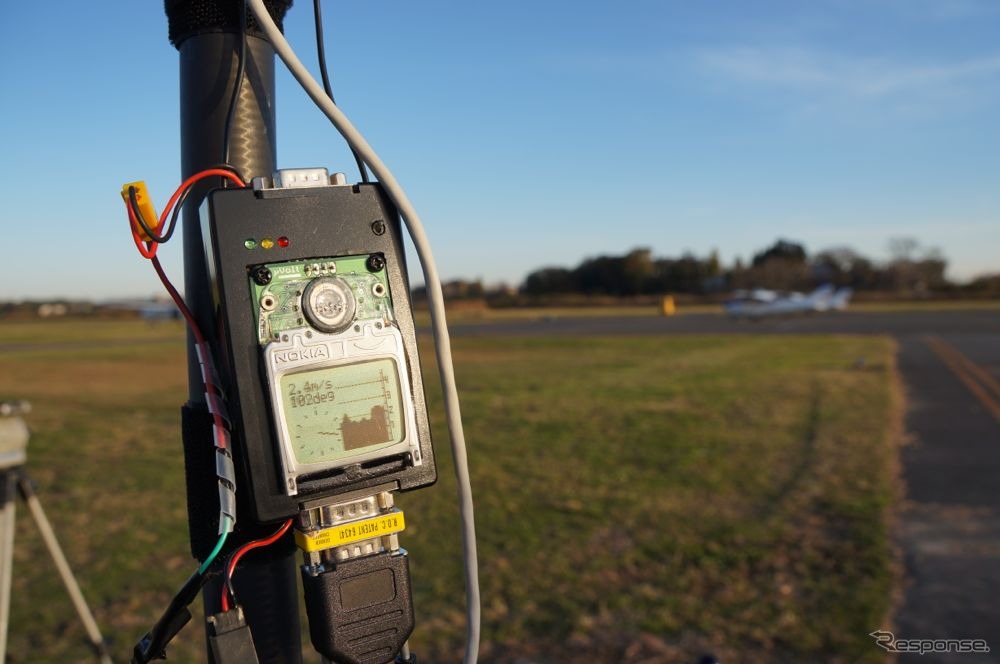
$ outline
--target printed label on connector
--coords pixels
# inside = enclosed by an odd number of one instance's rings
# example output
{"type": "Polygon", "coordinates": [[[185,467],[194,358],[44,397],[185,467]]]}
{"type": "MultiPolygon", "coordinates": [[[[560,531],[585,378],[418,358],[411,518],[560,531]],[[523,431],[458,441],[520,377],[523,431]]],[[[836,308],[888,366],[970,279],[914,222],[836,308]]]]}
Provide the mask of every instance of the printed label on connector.
{"type": "Polygon", "coordinates": [[[307,552],[313,552],[346,545],[364,540],[400,532],[405,529],[404,512],[396,511],[389,514],[337,526],[308,533],[295,530],[295,539],[299,548],[307,552]]]}

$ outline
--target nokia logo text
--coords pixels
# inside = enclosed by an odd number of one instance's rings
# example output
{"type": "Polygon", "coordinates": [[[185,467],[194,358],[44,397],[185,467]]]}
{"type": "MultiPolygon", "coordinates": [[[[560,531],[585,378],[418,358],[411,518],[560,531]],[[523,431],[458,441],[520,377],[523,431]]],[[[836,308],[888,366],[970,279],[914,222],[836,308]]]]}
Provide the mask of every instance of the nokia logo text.
{"type": "Polygon", "coordinates": [[[308,359],[329,358],[329,352],[327,348],[323,346],[317,346],[315,347],[305,348],[298,350],[292,350],[283,352],[275,353],[274,358],[275,363],[285,363],[308,359]]]}

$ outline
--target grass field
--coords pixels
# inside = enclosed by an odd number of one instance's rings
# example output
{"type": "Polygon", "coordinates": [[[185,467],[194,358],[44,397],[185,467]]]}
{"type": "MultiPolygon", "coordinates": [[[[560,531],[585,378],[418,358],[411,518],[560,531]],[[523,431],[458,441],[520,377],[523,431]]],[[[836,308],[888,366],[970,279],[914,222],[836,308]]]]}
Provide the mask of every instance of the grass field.
{"type": "MultiPolygon", "coordinates": [[[[728,337],[532,338],[458,338],[455,349],[477,504],[484,621],[483,662],[686,662],[709,650],[734,661],[883,661],[868,633],[885,624],[896,579],[890,535],[900,402],[890,339],[870,337],[728,337]]],[[[195,565],[188,554],[178,407],[187,395],[183,335],[180,325],[130,323],[0,324],[0,397],[26,398],[34,403],[29,468],[81,584],[120,661],[195,565]]],[[[460,551],[452,474],[438,389],[428,389],[441,478],[436,487],[400,497],[409,525],[402,539],[411,556],[418,627],[411,644],[424,662],[458,661],[464,625],[460,551]]],[[[83,634],[23,508],[19,512],[9,660],[13,662],[87,661],[83,634]]],[[[203,661],[201,626],[188,625],[169,652],[173,661],[203,661]]]]}

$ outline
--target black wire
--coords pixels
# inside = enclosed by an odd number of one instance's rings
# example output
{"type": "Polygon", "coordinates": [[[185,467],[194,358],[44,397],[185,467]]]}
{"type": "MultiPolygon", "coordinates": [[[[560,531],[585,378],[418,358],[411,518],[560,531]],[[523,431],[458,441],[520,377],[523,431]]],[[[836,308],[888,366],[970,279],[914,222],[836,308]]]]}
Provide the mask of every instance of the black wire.
{"type": "Polygon", "coordinates": [[[168,225],[166,234],[160,235],[154,231],[145,219],[138,203],[136,188],[133,186],[129,186],[128,191],[129,203],[136,221],[148,237],[153,241],[159,243],[164,243],[168,241],[173,233],[173,227],[172,223],[168,225]]]}
{"type": "Polygon", "coordinates": [[[235,606],[238,604],[236,593],[231,574],[228,573],[230,563],[236,552],[235,550],[226,560],[225,565],[221,568],[223,571],[225,583],[232,601],[232,605],[235,606]]]}
{"type": "MultiPolygon", "coordinates": [[[[168,226],[170,235],[173,231],[176,226],[182,208],[188,196],[194,185],[194,183],[184,190],[176,202],[174,206],[168,226]]],[[[217,164],[208,166],[203,170],[216,169],[220,169],[227,170],[233,173],[242,180],[246,181],[240,172],[233,166],[227,163],[217,164]]],[[[229,182],[224,177],[224,182],[229,182]]]]}
{"type": "MultiPolygon", "coordinates": [[[[161,244],[170,240],[176,227],[182,207],[194,185],[194,183],[185,188],[175,203],[170,219],[166,226],[166,232],[162,235],[157,234],[148,224],[144,218],[139,207],[134,186],[129,186],[129,203],[138,223],[142,229],[153,241],[161,244]]],[[[209,165],[205,170],[214,169],[220,169],[230,171],[242,180],[245,180],[239,170],[227,163],[209,165]]]]}
{"type": "Polygon", "coordinates": [[[246,28],[246,0],[240,0],[240,39],[238,55],[238,66],[236,79],[226,118],[224,130],[222,161],[228,164],[230,160],[230,136],[246,71],[246,53],[247,49],[246,28]]]}
{"type": "MultiPolygon", "coordinates": [[[[321,4],[320,0],[313,0],[317,49],[320,71],[325,92],[332,102],[336,105],[328,72],[322,23],[321,4]]],[[[354,148],[349,145],[351,151],[357,164],[361,177],[363,183],[369,183],[370,181],[367,169],[359,154],[354,148]]]]}
{"type": "Polygon", "coordinates": [[[167,608],[153,627],[134,647],[132,662],[136,664],[145,664],[155,659],[165,659],[165,648],[169,643],[191,618],[190,612],[187,608],[195,598],[207,580],[209,574],[199,574],[195,572],[188,579],[172,599],[167,608]]]}

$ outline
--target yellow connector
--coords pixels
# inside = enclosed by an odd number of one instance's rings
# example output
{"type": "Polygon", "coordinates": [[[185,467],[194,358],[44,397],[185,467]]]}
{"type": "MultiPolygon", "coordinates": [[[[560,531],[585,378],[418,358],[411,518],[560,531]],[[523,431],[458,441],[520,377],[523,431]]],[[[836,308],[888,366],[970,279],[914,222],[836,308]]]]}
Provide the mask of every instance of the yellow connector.
{"type": "Polygon", "coordinates": [[[298,547],[305,552],[313,552],[346,545],[374,538],[401,532],[405,529],[404,513],[398,509],[391,512],[367,519],[348,522],[340,525],[309,532],[303,532],[296,529],[294,535],[298,547]]]}
{"type": "MultiPolygon", "coordinates": [[[[126,206],[130,206],[129,191],[130,186],[134,188],[139,211],[144,221],[151,230],[158,233],[159,231],[159,221],[152,200],[145,183],[141,181],[126,183],[122,188],[121,194],[126,206]]],[[[133,222],[133,227],[143,241],[151,241],[152,239],[139,224],[133,222]]]]}

